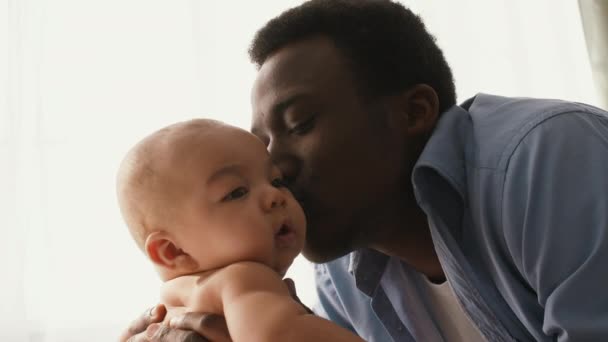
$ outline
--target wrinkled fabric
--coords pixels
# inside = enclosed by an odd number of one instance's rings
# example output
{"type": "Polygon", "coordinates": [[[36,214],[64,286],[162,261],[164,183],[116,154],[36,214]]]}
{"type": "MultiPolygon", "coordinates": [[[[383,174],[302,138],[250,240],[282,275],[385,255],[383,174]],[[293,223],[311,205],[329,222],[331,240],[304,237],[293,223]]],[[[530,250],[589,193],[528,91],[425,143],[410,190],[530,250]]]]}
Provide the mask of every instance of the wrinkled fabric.
{"type": "MultiPolygon", "coordinates": [[[[484,94],[479,95],[443,113],[433,134],[414,168],[412,180],[419,205],[427,214],[434,244],[447,278],[464,310],[488,341],[608,341],[608,244],[608,117],[606,112],[594,107],[565,101],[502,97],[484,94]]],[[[316,312],[355,332],[368,341],[444,341],[443,337],[428,311],[420,290],[415,270],[400,260],[373,250],[364,249],[315,267],[319,303],[316,312]]]]}

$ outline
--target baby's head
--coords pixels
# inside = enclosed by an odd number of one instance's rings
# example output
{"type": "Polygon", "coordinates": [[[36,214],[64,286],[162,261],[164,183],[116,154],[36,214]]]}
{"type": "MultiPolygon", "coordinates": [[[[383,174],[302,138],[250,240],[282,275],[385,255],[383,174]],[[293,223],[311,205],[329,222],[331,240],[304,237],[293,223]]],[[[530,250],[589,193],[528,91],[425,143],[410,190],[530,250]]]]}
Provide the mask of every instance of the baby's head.
{"type": "Polygon", "coordinates": [[[283,274],[303,247],[305,236],[305,219],[302,209],[283,183],[280,172],[272,163],[263,143],[253,135],[241,129],[212,120],[198,119],[172,125],[158,131],[145,138],[130,150],[120,166],[117,183],[117,191],[120,209],[133,237],[138,245],[156,266],[162,279],[166,280],[182,275],[220,268],[239,261],[253,261],[263,263],[283,274]]]}

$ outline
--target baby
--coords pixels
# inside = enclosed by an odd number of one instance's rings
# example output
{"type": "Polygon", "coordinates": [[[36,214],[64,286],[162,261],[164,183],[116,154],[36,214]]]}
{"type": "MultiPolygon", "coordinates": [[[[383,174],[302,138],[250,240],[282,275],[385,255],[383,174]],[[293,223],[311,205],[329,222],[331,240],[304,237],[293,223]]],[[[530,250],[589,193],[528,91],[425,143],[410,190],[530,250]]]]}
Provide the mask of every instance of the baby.
{"type": "Polygon", "coordinates": [[[280,172],[272,163],[263,143],[249,132],[215,121],[198,119],[169,126],[148,136],[131,149],[120,166],[117,187],[120,209],[135,241],[153,263],[164,283],[161,292],[161,302],[168,307],[179,307],[189,311],[215,313],[225,317],[229,333],[233,341],[363,341],[359,337],[327,320],[308,314],[305,308],[291,297],[282,277],[302,248],[305,240],[305,217],[302,209],[283,183],[280,172]]]}

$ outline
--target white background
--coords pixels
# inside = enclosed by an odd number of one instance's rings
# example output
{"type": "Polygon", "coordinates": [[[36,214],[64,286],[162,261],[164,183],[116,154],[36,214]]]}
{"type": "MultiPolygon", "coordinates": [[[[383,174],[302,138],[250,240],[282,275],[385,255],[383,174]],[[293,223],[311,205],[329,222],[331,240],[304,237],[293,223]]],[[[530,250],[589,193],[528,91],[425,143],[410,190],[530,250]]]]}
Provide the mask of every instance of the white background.
{"type": "MultiPolygon", "coordinates": [[[[119,214],[114,193],[114,178],[119,161],[132,144],[152,131],[170,123],[194,117],[212,117],[248,129],[250,117],[249,90],[256,73],[245,52],[255,31],[273,16],[301,1],[276,0],[272,1],[60,0],[0,0],[0,149],[0,341],[113,341],[128,322],[157,301],[159,282],[153,270],[131,240],[119,214]]],[[[577,5],[573,0],[504,0],[416,1],[402,1],[421,14],[453,68],[460,102],[478,92],[517,96],[554,97],[596,104],[577,5]]],[[[289,273],[296,281],[303,301],[311,305],[315,298],[310,265],[300,258],[289,273]]]]}

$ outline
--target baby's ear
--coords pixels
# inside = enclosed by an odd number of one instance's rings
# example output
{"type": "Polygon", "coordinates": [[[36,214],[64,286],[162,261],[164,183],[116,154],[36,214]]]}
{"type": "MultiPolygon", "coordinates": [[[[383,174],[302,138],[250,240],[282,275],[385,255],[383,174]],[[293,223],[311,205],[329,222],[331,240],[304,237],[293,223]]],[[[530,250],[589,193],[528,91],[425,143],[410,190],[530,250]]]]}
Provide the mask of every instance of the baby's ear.
{"type": "Polygon", "coordinates": [[[147,238],[145,244],[145,250],[147,255],[155,264],[169,269],[176,270],[180,269],[189,271],[196,268],[196,263],[192,257],[179,248],[170,236],[164,232],[152,232],[147,238]]]}

